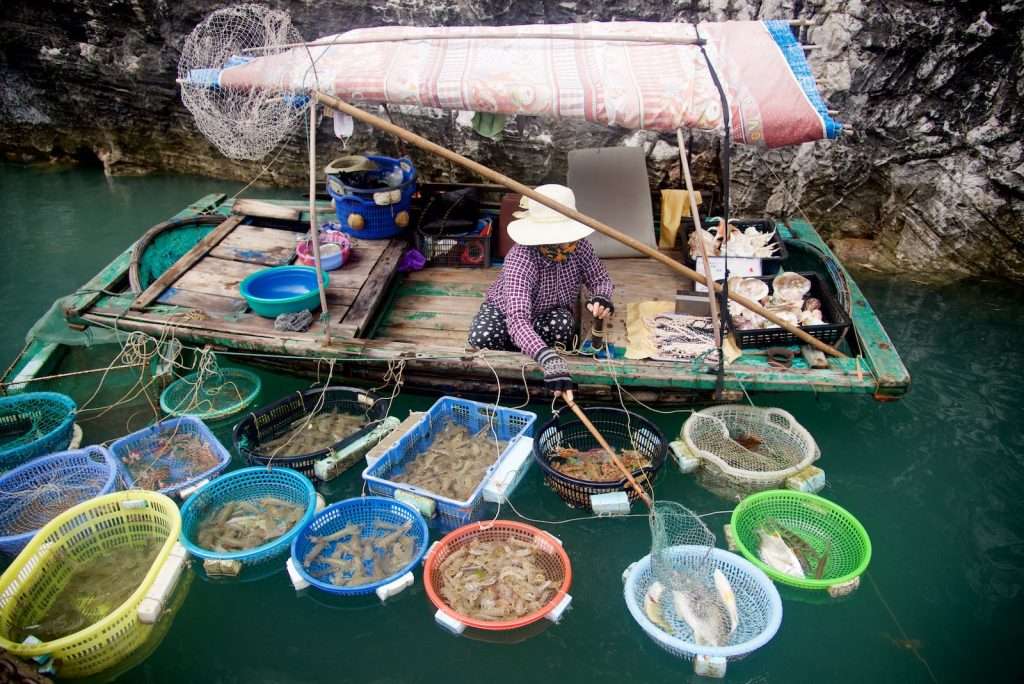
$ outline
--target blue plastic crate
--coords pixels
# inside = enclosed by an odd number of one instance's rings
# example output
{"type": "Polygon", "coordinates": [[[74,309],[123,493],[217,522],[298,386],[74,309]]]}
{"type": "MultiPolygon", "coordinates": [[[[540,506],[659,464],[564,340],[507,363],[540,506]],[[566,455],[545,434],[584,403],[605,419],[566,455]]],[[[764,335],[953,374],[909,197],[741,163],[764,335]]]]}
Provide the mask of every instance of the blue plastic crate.
{"type": "Polygon", "coordinates": [[[60,452],[34,459],[0,476],[0,553],[16,556],[43,526],[63,511],[85,501],[112,491],[117,487],[119,470],[117,461],[105,447],[91,446],[86,448],[60,452]]]}
{"type": "MultiPolygon", "coordinates": [[[[429,532],[425,521],[418,511],[411,506],[393,499],[373,496],[348,499],[329,506],[315,516],[294,539],[291,546],[292,563],[302,578],[320,590],[337,595],[353,596],[373,593],[376,589],[401,577],[416,567],[427,551],[429,540],[429,532]],[[350,523],[361,525],[363,538],[384,536],[392,531],[374,527],[376,521],[382,521],[392,526],[400,525],[408,521],[413,522],[409,533],[414,537],[415,545],[410,562],[399,571],[377,582],[354,587],[335,586],[312,575],[328,568],[322,563],[312,563],[308,570],[303,564],[303,559],[313,546],[309,536],[325,536],[337,532],[350,523]]],[[[336,545],[347,541],[347,537],[327,545],[324,550],[329,554],[333,552],[336,545]]],[[[363,562],[366,572],[373,572],[372,560],[363,562]]]]}
{"type": "Polygon", "coordinates": [[[203,486],[187,499],[181,509],[182,521],[181,541],[191,554],[205,560],[235,560],[247,567],[261,564],[287,553],[293,540],[312,519],[316,510],[316,491],[310,480],[300,473],[287,468],[249,467],[231,472],[203,486]],[[258,500],[265,497],[273,497],[304,506],[305,510],[298,523],[280,537],[258,547],[234,552],[218,552],[203,548],[197,544],[200,524],[217,509],[232,501],[248,501],[258,505],[258,500]]]}
{"type": "Polygon", "coordinates": [[[29,392],[0,398],[0,471],[14,467],[35,457],[67,449],[71,441],[77,406],[71,398],[63,394],[52,392],[29,392]]]}
{"type": "Polygon", "coordinates": [[[338,176],[328,175],[326,185],[327,190],[334,201],[336,214],[342,231],[357,238],[370,239],[387,239],[400,234],[406,227],[396,225],[395,218],[400,212],[405,212],[408,221],[412,197],[416,188],[416,171],[408,158],[397,159],[381,156],[368,156],[369,159],[377,164],[382,175],[387,173],[397,167],[402,170],[402,184],[392,188],[375,190],[354,188],[344,185],[338,176]],[[401,198],[396,202],[385,205],[377,205],[373,195],[399,189],[401,198]],[[353,214],[361,216],[364,223],[363,227],[357,230],[350,227],[348,218],[353,214]]]}
{"type": "Polygon", "coordinates": [[[401,437],[371,466],[364,470],[363,478],[370,493],[394,498],[398,490],[434,501],[438,528],[446,532],[483,517],[483,503],[482,494],[485,483],[520,438],[532,437],[536,414],[524,411],[495,406],[490,404],[446,396],[438,400],[411,430],[401,437]],[[426,450],[449,421],[453,421],[468,428],[474,434],[493,423],[498,440],[507,441],[506,447],[497,457],[469,498],[463,501],[455,501],[412,485],[391,481],[389,477],[400,472],[421,453],[426,450]]]}
{"type": "Polygon", "coordinates": [[[197,435],[200,440],[211,446],[213,452],[219,459],[218,464],[201,473],[192,473],[184,464],[160,456],[159,465],[170,469],[169,479],[171,484],[159,489],[159,493],[172,497],[178,495],[181,490],[196,484],[205,479],[212,479],[225,470],[230,464],[231,456],[228,451],[200,419],[186,416],[163,421],[116,440],[111,444],[110,449],[119,462],[126,487],[131,488],[136,487],[136,483],[125,463],[125,459],[131,452],[136,451],[146,454],[154,451],[158,446],[157,439],[173,432],[197,435]]]}

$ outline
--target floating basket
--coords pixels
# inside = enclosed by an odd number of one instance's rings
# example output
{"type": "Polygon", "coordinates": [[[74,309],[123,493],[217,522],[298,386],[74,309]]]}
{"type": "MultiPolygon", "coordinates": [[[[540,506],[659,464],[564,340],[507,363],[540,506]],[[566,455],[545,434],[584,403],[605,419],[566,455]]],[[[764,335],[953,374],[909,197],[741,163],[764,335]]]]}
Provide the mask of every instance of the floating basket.
{"type": "Polygon", "coordinates": [[[190,416],[206,420],[216,420],[238,413],[252,404],[256,399],[261,388],[261,381],[258,375],[248,370],[231,368],[222,370],[206,375],[200,380],[200,373],[194,373],[178,379],[169,385],[162,393],[160,399],[161,408],[167,415],[175,417],[190,416]]]}
{"type": "Polygon", "coordinates": [[[755,491],[783,486],[786,479],[802,470],[819,458],[820,452],[813,437],[788,412],[774,408],[761,408],[743,405],[724,405],[711,407],[692,414],[683,425],[681,436],[689,454],[700,459],[701,465],[709,476],[746,489],[755,491]]]}
{"type": "MultiPolygon", "coordinates": [[[[411,584],[413,568],[418,564],[427,550],[429,535],[426,523],[420,513],[410,505],[388,498],[369,496],[349,499],[333,504],[315,515],[292,541],[289,567],[311,586],[328,593],[343,596],[365,595],[406,579],[403,588],[411,584]],[[360,525],[362,538],[379,537],[392,533],[391,529],[376,528],[375,524],[382,521],[392,527],[409,522],[413,523],[409,533],[413,536],[415,544],[410,562],[399,571],[376,582],[354,587],[337,586],[316,577],[319,572],[329,569],[325,564],[317,562],[306,568],[302,562],[313,546],[309,536],[326,536],[337,532],[350,524],[360,525]]],[[[373,573],[373,560],[364,561],[364,571],[373,573]]],[[[332,542],[323,549],[327,553],[332,553],[335,546],[344,540],[332,542]]]]}
{"type": "MultiPolygon", "coordinates": [[[[591,496],[621,491],[626,492],[631,503],[640,496],[624,479],[599,482],[575,479],[560,472],[551,465],[552,458],[557,456],[559,448],[574,448],[581,452],[601,447],[588,429],[576,418],[565,422],[558,411],[542,428],[534,444],[534,457],[544,473],[546,484],[558,494],[569,506],[591,510],[591,496]]],[[[641,486],[649,485],[653,488],[653,481],[664,463],[667,450],[666,440],[658,427],[650,421],[634,413],[616,408],[589,408],[584,412],[614,450],[634,449],[650,459],[650,465],[635,470],[631,473],[641,486]]]]}
{"type": "Polygon", "coordinates": [[[68,396],[52,392],[31,392],[0,398],[0,471],[14,467],[34,457],[67,449],[71,441],[74,420],[77,409],[75,402],[68,396]]]}
{"type": "Polygon", "coordinates": [[[135,491],[112,493],[77,505],[47,523],[0,577],[0,647],[20,657],[52,656],[58,663],[61,677],[83,677],[112,667],[145,642],[155,625],[142,623],[138,609],[148,600],[162,568],[171,555],[180,531],[180,515],[174,501],[153,492],[135,491]],[[97,614],[93,623],[82,630],[55,640],[31,645],[12,641],[12,635],[23,625],[34,623],[47,612],[66,584],[78,564],[102,556],[115,561],[120,550],[155,539],[161,546],[147,574],[130,598],[108,614],[97,614]]]}
{"type": "Polygon", "coordinates": [[[249,467],[231,472],[201,487],[182,505],[182,527],[181,542],[191,554],[204,560],[235,561],[246,567],[262,564],[287,553],[292,541],[312,518],[315,513],[317,501],[315,489],[309,479],[292,470],[284,468],[249,467]],[[198,546],[199,528],[204,520],[222,506],[230,502],[247,501],[259,506],[259,500],[266,497],[273,497],[303,506],[305,511],[299,521],[282,536],[265,544],[249,549],[233,552],[218,552],[198,546]]]}
{"type": "MultiPolygon", "coordinates": [[[[738,618],[736,629],[723,646],[696,645],[691,627],[671,610],[661,610],[660,616],[669,631],[657,625],[644,609],[645,599],[655,579],[650,554],[628,567],[625,574],[624,596],[629,613],[650,638],[667,651],[680,658],[700,660],[694,665],[702,675],[709,669],[719,669],[719,676],[724,673],[726,661],[743,657],[768,643],[776,633],[782,621],[782,602],[777,590],[765,573],[736,554],[700,545],[668,546],[661,555],[680,571],[702,573],[720,570],[727,579],[735,595],[738,618]]],[[[672,605],[671,601],[663,601],[659,605],[672,605]]]]}
{"type": "Polygon", "coordinates": [[[201,420],[188,416],[162,421],[114,441],[109,448],[119,461],[127,488],[143,488],[144,483],[136,480],[126,464],[134,458],[148,464],[147,472],[162,471],[166,476],[160,480],[165,484],[155,491],[168,496],[176,496],[191,488],[215,477],[227,468],[231,460],[231,455],[201,420]],[[180,435],[196,436],[209,449],[217,464],[205,468],[177,456],[166,448],[167,440],[180,435]]]}
{"type": "Polygon", "coordinates": [[[483,492],[485,485],[515,447],[520,438],[532,436],[536,414],[474,401],[445,396],[441,398],[420,418],[419,422],[387,449],[374,464],[364,469],[363,478],[369,491],[373,494],[391,497],[404,497],[410,495],[420,506],[420,511],[428,517],[436,516],[438,528],[445,533],[482,517],[484,509],[483,492]],[[505,447],[466,500],[457,501],[410,484],[396,482],[389,478],[401,472],[433,443],[434,439],[451,421],[466,428],[474,435],[491,425],[494,433],[488,432],[488,438],[507,442],[505,447]]]}
{"type": "Polygon", "coordinates": [[[502,631],[521,628],[546,618],[556,622],[572,600],[568,593],[571,584],[572,573],[570,561],[559,540],[548,533],[526,524],[504,520],[470,523],[452,531],[431,548],[426,558],[424,573],[424,582],[428,597],[438,610],[434,619],[454,631],[461,631],[466,626],[484,630],[502,631]],[[516,619],[500,621],[488,621],[464,615],[449,607],[440,594],[445,582],[440,569],[445,560],[464,546],[475,540],[486,541],[505,541],[513,538],[535,545],[540,554],[539,565],[547,580],[551,581],[558,587],[553,597],[537,611],[516,619]]]}
{"type": "Polygon", "coordinates": [[[40,528],[65,510],[90,499],[113,491],[117,483],[118,467],[117,462],[107,449],[99,446],[92,446],[82,449],[62,452],[34,459],[0,476],[0,553],[15,555],[33,538],[40,528]]]}
{"type": "Polygon", "coordinates": [[[731,535],[740,553],[777,582],[802,589],[840,591],[845,587],[855,588],[871,559],[871,543],[865,528],[845,509],[821,497],[807,493],[784,490],[774,490],[755,494],[741,501],[733,511],[731,519],[731,535]],[[800,579],[770,567],[759,558],[759,530],[765,525],[779,525],[802,538],[819,556],[829,550],[822,577],[800,579]]]}
{"type": "Polygon", "coordinates": [[[374,424],[385,417],[387,406],[376,394],[355,388],[339,387],[315,388],[288,395],[251,413],[237,424],[233,431],[233,439],[236,450],[252,465],[270,465],[295,469],[316,482],[315,463],[356,442],[373,430],[374,424]],[[322,413],[337,411],[353,415],[365,415],[367,421],[363,428],[339,441],[331,447],[308,453],[298,454],[282,452],[275,454],[264,452],[261,446],[287,433],[299,421],[304,420],[315,411],[322,413]]]}

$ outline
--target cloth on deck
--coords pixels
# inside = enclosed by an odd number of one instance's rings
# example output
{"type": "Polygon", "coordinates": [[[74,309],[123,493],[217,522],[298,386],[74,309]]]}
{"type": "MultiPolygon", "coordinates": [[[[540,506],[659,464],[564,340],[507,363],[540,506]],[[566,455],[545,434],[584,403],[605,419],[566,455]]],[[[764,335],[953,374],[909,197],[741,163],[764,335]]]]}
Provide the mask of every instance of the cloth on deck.
{"type": "MultiPolygon", "coordinates": [[[[415,27],[386,27],[352,30],[342,36],[375,39],[365,44],[294,48],[221,70],[216,84],[221,88],[266,88],[287,93],[304,92],[316,87],[350,102],[423,106],[449,110],[580,118],[604,125],[669,132],[681,127],[720,131],[723,120],[721,101],[700,48],[696,45],[615,41],[624,36],[675,40],[701,38],[724,87],[731,112],[733,139],[740,143],[777,147],[839,136],[841,125],[830,119],[802,50],[786,21],[737,21],[694,25],[681,23],[628,22],[429,29],[432,33],[471,32],[486,39],[455,38],[388,42],[426,30],[415,27]],[[593,36],[599,40],[560,40],[550,35],[593,36]],[[544,37],[508,40],[508,35],[544,37]]],[[[327,36],[318,40],[325,44],[341,36],[327,36]]],[[[193,80],[210,79],[197,71],[193,80]]]]}
{"type": "MultiPolygon", "coordinates": [[[[673,249],[677,239],[678,231],[683,219],[691,216],[689,197],[689,192],[685,190],[669,189],[661,189],[661,216],[659,240],[659,248],[673,249]]],[[[702,200],[700,192],[694,192],[694,198],[697,205],[701,204],[702,200]]]]}

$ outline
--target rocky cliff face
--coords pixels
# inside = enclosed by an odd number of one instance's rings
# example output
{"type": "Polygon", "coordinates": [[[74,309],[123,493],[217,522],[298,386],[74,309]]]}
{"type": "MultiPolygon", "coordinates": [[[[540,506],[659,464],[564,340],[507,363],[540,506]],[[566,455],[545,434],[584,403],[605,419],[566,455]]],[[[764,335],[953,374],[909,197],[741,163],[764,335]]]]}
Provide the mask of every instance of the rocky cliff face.
{"type": "MultiPolygon", "coordinates": [[[[639,0],[515,2],[511,0],[297,0],[268,3],[289,10],[301,34],[308,38],[361,26],[392,24],[438,25],[567,22],[579,20],[712,20],[797,17],[814,19],[819,24],[807,31],[806,40],[819,46],[809,57],[828,102],[855,132],[838,140],[771,152],[737,148],[733,166],[733,204],[735,213],[805,216],[827,235],[844,260],[880,270],[926,272],[938,277],[986,274],[1024,281],[1024,149],[1019,132],[1024,84],[1024,0],[1009,0],[997,5],[977,1],[907,0],[639,0]]],[[[212,0],[9,0],[0,19],[0,148],[10,160],[99,159],[112,174],[127,174],[162,169],[250,180],[265,164],[241,164],[223,158],[201,137],[179,100],[174,81],[178,54],[187,33],[221,2],[212,0]]],[[[670,136],[610,130],[587,124],[521,118],[510,126],[500,144],[483,140],[446,113],[394,111],[395,121],[530,183],[564,180],[568,149],[619,144],[643,145],[648,152],[652,185],[678,185],[675,140],[670,136]]],[[[262,177],[268,183],[302,185],[305,159],[301,129],[262,177]]],[[[720,143],[712,136],[697,135],[691,149],[698,185],[716,185],[720,143]]],[[[348,148],[396,153],[397,143],[359,127],[348,148]]],[[[466,178],[445,162],[413,154],[424,175],[433,178],[466,178]]],[[[341,153],[341,143],[323,135],[320,159],[341,153]]]]}

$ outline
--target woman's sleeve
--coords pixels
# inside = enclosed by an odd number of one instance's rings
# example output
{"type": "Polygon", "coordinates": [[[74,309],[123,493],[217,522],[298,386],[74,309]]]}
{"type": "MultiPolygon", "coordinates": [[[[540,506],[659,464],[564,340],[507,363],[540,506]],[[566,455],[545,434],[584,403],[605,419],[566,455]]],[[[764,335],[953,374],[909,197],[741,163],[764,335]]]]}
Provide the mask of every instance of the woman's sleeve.
{"type": "Polygon", "coordinates": [[[536,359],[538,354],[546,345],[533,329],[532,320],[533,301],[538,280],[537,265],[527,256],[515,250],[507,255],[503,268],[505,280],[503,308],[510,337],[515,344],[524,354],[536,359]]]}
{"type": "Polygon", "coordinates": [[[592,297],[599,297],[611,303],[614,287],[613,282],[604,264],[596,254],[591,244],[585,238],[581,243],[577,253],[580,259],[581,270],[584,282],[592,297]]]}

